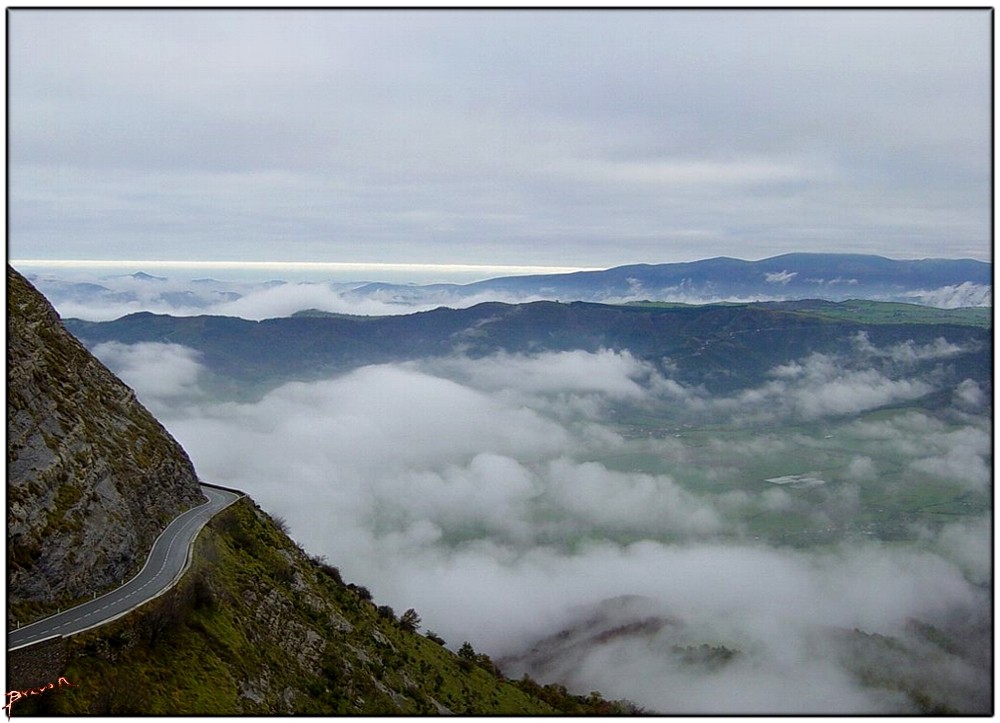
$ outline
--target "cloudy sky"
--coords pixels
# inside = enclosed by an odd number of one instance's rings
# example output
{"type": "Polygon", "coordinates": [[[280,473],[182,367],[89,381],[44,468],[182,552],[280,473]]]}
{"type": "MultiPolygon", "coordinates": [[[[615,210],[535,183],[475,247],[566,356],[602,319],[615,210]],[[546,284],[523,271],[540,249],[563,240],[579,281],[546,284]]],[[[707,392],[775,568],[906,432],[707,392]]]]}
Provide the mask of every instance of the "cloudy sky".
{"type": "Polygon", "coordinates": [[[876,253],[897,258],[939,256],[990,259],[990,13],[985,11],[344,11],[12,11],[9,21],[9,259],[268,261],[605,267],[627,263],[680,261],[722,255],[753,259],[796,250],[876,253]]]}

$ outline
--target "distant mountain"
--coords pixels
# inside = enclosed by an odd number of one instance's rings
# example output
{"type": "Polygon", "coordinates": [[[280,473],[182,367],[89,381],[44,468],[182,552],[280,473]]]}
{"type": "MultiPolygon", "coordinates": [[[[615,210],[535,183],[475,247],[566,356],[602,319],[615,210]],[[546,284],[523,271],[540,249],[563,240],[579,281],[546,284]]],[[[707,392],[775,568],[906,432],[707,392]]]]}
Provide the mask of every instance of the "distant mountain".
{"type": "Polygon", "coordinates": [[[468,297],[529,298],[569,301],[619,302],[639,299],[690,302],[777,300],[814,298],[830,300],[861,299],[904,301],[940,306],[977,306],[991,303],[992,265],[974,260],[894,260],[872,255],[795,253],[752,262],[723,257],[692,262],[619,266],[606,270],[559,274],[503,277],[462,285],[400,286],[381,284],[363,285],[346,295],[357,298],[375,298],[409,304],[432,298],[454,302],[468,297]]]}
{"type": "Polygon", "coordinates": [[[377,317],[306,315],[257,322],[227,317],[175,317],[142,313],[107,322],[67,321],[67,327],[90,347],[103,342],[170,342],[194,349],[217,380],[238,390],[263,389],[291,379],[315,379],[366,365],[459,354],[476,358],[500,352],[529,353],[574,350],[621,350],[652,364],[677,381],[694,386],[701,385],[710,393],[726,393],[761,384],[770,369],[816,352],[837,353],[850,348],[860,331],[877,347],[903,343],[931,344],[940,338],[964,350],[948,360],[947,376],[976,379],[988,388],[991,382],[991,330],[976,311],[951,312],[952,318],[920,317],[922,307],[893,305],[880,314],[877,301],[853,311],[820,301],[811,304],[649,305],[616,306],[577,302],[567,304],[547,301],[524,304],[486,303],[463,309],[442,308],[408,315],[377,317]]]}
{"type": "Polygon", "coordinates": [[[129,277],[135,280],[140,281],[162,282],[166,282],[168,279],[164,277],[159,277],[143,272],[137,272],[129,275],[129,277]]]}
{"type": "Polygon", "coordinates": [[[858,299],[913,303],[942,308],[992,306],[992,265],[974,260],[937,260],[897,261],[876,256],[825,254],[789,254],[759,261],[718,258],[684,263],[628,265],[605,270],[562,274],[502,277],[468,284],[393,284],[381,282],[241,282],[206,279],[180,281],[139,273],[81,281],[43,275],[28,277],[65,317],[107,320],[140,311],[178,315],[217,314],[259,319],[289,315],[312,308],[322,311],[374,315],[426,310],[441,306],[466,307],[489,300],[513,303],[543,300],[612,303],[647,301],[698,303],[817,299],[835,301],[858,299]]]}
{"type": "Polygon", "coordinates": [[[52,275],[28,274],[24,275],[57,308],[67,307],[78,314],[80,309],[109,309],[123,313],[147,309],[189,311],[202,311],[218,304],[230,303],[255,290],[268,288],[270,284],[254,284],[227,282],[205,279],[181,282],[140,272],[131,274],[106,277],[93,281],[80,281],[60,278],[52,275]]]}

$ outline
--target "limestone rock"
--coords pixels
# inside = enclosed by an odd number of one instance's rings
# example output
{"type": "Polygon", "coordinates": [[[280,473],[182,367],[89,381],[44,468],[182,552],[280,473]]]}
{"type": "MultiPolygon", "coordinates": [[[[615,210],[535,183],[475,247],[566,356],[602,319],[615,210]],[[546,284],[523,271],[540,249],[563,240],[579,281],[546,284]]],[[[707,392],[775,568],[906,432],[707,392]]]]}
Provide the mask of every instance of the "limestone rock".
{"type": "Polygon", "coordinates": [[[37,618],[47,609],[113,587],[138,570],[155,538],[178,513],[204,501],[193,465],[183,449],[136,399],[133,392],[66,331],[52,306],[19,274],[8,266],[7,390],[8,606],[31,602],[37,618]]]}

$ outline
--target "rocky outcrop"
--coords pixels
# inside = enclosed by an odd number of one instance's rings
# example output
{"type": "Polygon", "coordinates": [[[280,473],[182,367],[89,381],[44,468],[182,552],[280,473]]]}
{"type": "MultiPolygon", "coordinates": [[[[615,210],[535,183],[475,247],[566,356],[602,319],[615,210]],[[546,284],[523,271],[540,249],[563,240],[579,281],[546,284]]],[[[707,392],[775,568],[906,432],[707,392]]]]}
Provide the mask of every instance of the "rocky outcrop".
{"type": "Polygon", "coordinates": [[[17,618],[22,624],[55,608],[119,584],[140,567],[154,539],[175,515],[204,501],[192,463],[181,447],[139,402],[132,392],[65,330],[53,308],[21,275],[8,266],[7,387],[7,535],[8,626],[17,618]]]}

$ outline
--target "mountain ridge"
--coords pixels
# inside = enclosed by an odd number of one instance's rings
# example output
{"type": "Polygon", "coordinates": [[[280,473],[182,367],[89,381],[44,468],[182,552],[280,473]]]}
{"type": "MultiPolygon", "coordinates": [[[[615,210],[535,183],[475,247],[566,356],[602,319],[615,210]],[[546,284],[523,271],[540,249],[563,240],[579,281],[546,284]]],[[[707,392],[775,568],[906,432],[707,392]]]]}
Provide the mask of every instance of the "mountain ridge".
{"type": "Polygon", "coordinates": [[[626,350],[685,384],[704,385],[710,392],[729,392],[760,383],[768,369],[814,352],[834,352],[851,346],[851,338],[862,332],[876,345],[908,342],[930,344],[940,336],[969,349],[954,361],[958,371],[989,385],[990,328],[943,323],[896,323],[889,311],[880,322],[852,320],[849,310],[838,317],[803,312],[801,305],[731,304],[688,306],[607,305],[588,302],[539,301],[523,304],[485,303],[458,309],[443,307],[411,314],[378,317],[300,316],[253,321],[219,316],[179,317],[141,313],[109,322],[66,321],[68,328],[91,348],[108,341],[129,344],[148,342],[180,344],[196,351],[209,373],[241,385],[270,385],[348,371],[361,366],[456,354],[477,358],[501,352],[520,354],[574,350],[626,350]]]}
{"type": "Polygon", "coordinates": [[[599,271],[584,271],[561,275],[537,275],[499,278],[463,285],[463,292],[497,288],[516,288],[522,293],[541,292],[542,284],[550,285],[556,293],[584,295],[585,291],[579,282],[589,282],[593,288],[589,300],[599,300],[602,293],[606,296],[636,294],[636,283],[655,294],[676,293],[717,293],[724,284],[726,294],[737,295],[780,291],[785,296],[819,293],[840,299],[852,292],[866,296],[899,294],[907,290],[939,288],[966,283],[987,284],[991,282],[991,265],[970,259],[942,259],[896,260],[874,255],[791,253],[750,262],[730,257],[719,257],[691,262],[626,265],[599,271]],[[830,285],[838,285],[852,287],[849,291],[829,290],[830,285]]]}
{"type": "Polygon", "coordinates": [[[607,269],[538,275],[501,276],[469,283],[393,283],[377,280],[293,282],[229,282],[201,279],[190,282],[138,275],[106,277],[86,282],[35,274],[33,280],[64,316],[108,320],[136,310],[151,310],[175,314],[217,313],[254,318],[289,315],[313,306],[328,311],[375,315],[446,306],[467,306],[483,301],[523,302],[541,300],[623,303],[644,300],[703,304],[724,301],[774,301],[812,298],[839,301],[855,298],[920,304],[940,308],[992,305],[992,264],[972,259],[895,260],[872,255],[791,253],[753,262],[725,256],[689,262],[631,264],[607,269]]]}

